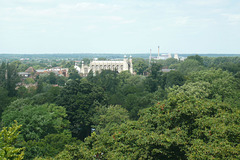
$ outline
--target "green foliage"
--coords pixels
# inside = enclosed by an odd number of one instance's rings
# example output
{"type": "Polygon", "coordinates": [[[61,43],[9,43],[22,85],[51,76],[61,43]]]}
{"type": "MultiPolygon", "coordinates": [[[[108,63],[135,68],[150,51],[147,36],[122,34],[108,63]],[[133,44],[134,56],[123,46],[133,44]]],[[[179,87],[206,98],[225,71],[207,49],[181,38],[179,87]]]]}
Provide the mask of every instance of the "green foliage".
{"type": "Polygon", "coordinates": [[[20,61],[14,61],[10,63],[16,67],[18,72],[23,72],[29,67],[25,64],[24,64],[20,61]]]}
{"type": "Polygon", "coordinates": [[[9,64],[8,62],[8,64],[2,63],[2,65],[0,67],[0,87],[1,87],[5,88],[8,92],[8,96],[11,97],[13,97],[17,95],[17,91],[15,90],[16,86],[16,85],[20,80],[20,79],[17,73],[17,68],[13,62],[13,64],[9,64]]]}
{"type": "Polygon", "coordinates": [[[162,66],[160,63],[154,63],[151,65],[150,72],[150,76],[148,76],[144,82],[145,84],[146,90],[150,92],[154,92],[157,91],[158,87],[162,84],[163,81],[162,74],[161,70],[162,66]]]}
{"type": "Polygon", "coordinates": [[[128,119],[129,121],[129,116],[127,110],[118,105],[112,106],[114,105],[111,105],[107,107],[105,106],[98,106],[94,109],[96,109],[96,114],[94,114],[93,119],[92,121],[94,125],[92,126],[96,131],[97,133],[101,133],[104,131],[108,131],[112,129],[114,125],[119,125],[126,122],[128,119]]]}
{"type": "Polygon", "coordinates": [[[228,105],[218,102],[195,99],[195,102],[187,101],[174,106],[166,104],[158,104],[145,110],[137,122],[129,122],[120,126],[114,127],[109,131],[99,135],[93,134],[89,137],[85,139],[85,143],[79,146],[71,146],[73,150],[65,150],[65,154],[69,155],[70,159],[74,159],[71,155],[75,155],[77,159],[93,159],[96,157],[103,159],[193,159],[202,159],[202,157],[215,157],[221,159],[238,159],[239,157],[239,119],[239,111],[237,112],[228,105]],[[223,116],[222,113],[226,113],[223,116]]]}
{"type": "Polygon", "coordinates": [[[68,119],[71,123],[71,125],[70,125],[73,136],[79,138],[79,139],[83,139],[90,134],[91,130],[91,118],[92,116],[95,112],[95,107],[100,103],[104,104],[106,101],[106,97],[104,92],[102,88],[96,86],[90,83],[85,79],[81,79],[83,80],[69,80],[66,85],[62,90],[57,100],[57,104],[65,107],[68,115],[67,117],[68,119]]]}
{"type": "Polygon", "coordinates": [[[79,75],[77,70],[72,67],[72,68],[69,69],[69,79],[76,80],[80,80],[81,79],[80,75],[79,75]]]}
{"type": "Polygon", "coordinates": [[[143,75],[144,71],[147,69],[149,64],[148,65],[148,61],[141,58],[133,58],[133,68],[136,73],[140,75],[143,75]]]}
{"type": "Polygon", "coordinates": [[[91,59],[89,58],[83,58],[82,61],[84,61],[84,64],[90,64],[91,59]]]}
{"type": "Polygon", "coordinates": [[[32,102],[29,100],[22,100],[14,103],[7,107],[3,113],[2,118],[2,124],[5,126],[9,126],[12,124],[13,120],[16,120],[23,126],[21,130],[22,134],[21,135],[25,141],[32,140],[39,140],[43,138],[48,134],[61,133],[68,128],[69,121],[62,119],[67,116],[66,113],[65,108],[51,104],[38,105],[34,105],[28,104],[32,102]]]}
{"type": "Polygon", "coordinates": [[[197,55],[193,56],[188,56],[187,59],[192,59],[198,61],[201,65],[205,64],[203,62],[203,58],[201,56],[197,55]]]}
{"type": "Polygon", "coordinates": [[[16,147],[16,143],[17,137],[18,137],[20,133],[19,130],[21,127],[21,125],[17,125],[19,124],[15,121],[15,123],[11,125],[13,126],[6,128],[8,127],[3,127],[1,131],[0,132],[0,159],[5,160],[22,160],[24,157],[24,148],[18,148],[16,147]]]}
{"type": "Polygon", "coordinates": [[[151,100],[151,95],[149,95],[149,93],[145,91],[144,84],[145,77],[144,76],[136,75],[134,76],[127,72],[125,72],[118,74],[118,77],[117,77],[119,81],[115,94],[110,94],[109,97],[108,104],[119,105],[120,105],[124,108],[127,109],[130,115],[131,119],[137,119],[138,117],[138,111],[143,108],[150,107],[148,106],[152,105],[151,100]]]}
{"type": "Polygon", "coordinates": [[[167,73],[164,73],[162,77],[163,81],[162,80],[161,86],[164,90],[166,88],[173,87],[175,85],[181,86],[185,83],[185,79],[184,75],[181,72],[177,71],[173,71],[173,70],[167,73]]]}
{"type": "Polygon", "coordinates": [[[222,71],[221,69],[215,70],[217,69],[209,69],[209,70],[197,72],[195,72],[188,76],[188,79],[186,83],[193,82],[202,82],[202,81],[210,83],[211,85],[212,95],[213,93],[215,97],[219,95],[222,99],[223,100],[228,98],[235,97],[237,94],[239,86],[238,85],[237,81],[232,74],[226,71],[222,71]]]}
{"type": "Polygon", "coordinates": [[[56,77],[55,73],[51,72],[48,77],[50,85],[51,84],[56,84],[56,77]]]}
{"type": "Polygon", "coordinates": [[[46,92],[37,94],[32,97],[31,96],[31,100],[33,100],[33,103],[36,104],[41,105],[47,103],[55,103],[56,100],[59,94],[60,94],[61,88],[57,87],[54,87],[50,86],[46,92]]]}
{"type": "Polygon", "coordinates": [[[162,65],[159,63],[153,63],[151,66],[150,70],[151,72],[150,77],[153,77],[151,78],[156,79],[160,74],[161,76],[161,71],[160,70],[162,69],[162,65]]]}
{"type": "Polygon", "coordinates": [[[74,61],[67,61],[67,63],[64,59],[61,63],[62,68],[69,68],[74,67],[75,64],[74,61]]]}
{"type": "Polygon", "coordinates": [[[31,93],[29,94],[29,90],[25,87],[24,86],[20,86],[17,90],[17,97],[21,98],[25,98],[30,96],[31,95],[33,95],[31,93]]]}
{"type": "Polygon", "coordinates": [[[5,88],[6,86],[6,64],[3,62],[0,67],[0,86],[5,88]]]}
{"type": "Polygon", "coordinates": [[[178,69],[176,70],[182,73],[182,74],[186,75],[192,72],[200,71],[205,69],[202,63],[197,60],[193,59],[186,59],[185,61],[176,65],[172,66],[172,68],[178,69]]]}
{"type": "Polygon", "coordinates": [[[160,61],[161,65],[162,63],[163,68],[168,68],[172,65],[174,65],[180,63],[179,60],[178,60],[174,58],[168,58],[168,59],[160,61]]]}
{"type": "Polygon", "coordinates": [[[27,84],[34,84],[35,82],[33,78],[27,78],[27,80],[26,78],[24,82],[27,84]]]}
{"type": "Polygon", "coordinates": [[[103,70],[101,73],[94,77],[94,81],[92,82],[98,82],[96,83],[106,91],[111,93],[115,93],[117,89],[119,81],[119,79],[117,77],[117,72],[115,71],[107,70],[103,70]]]}
{"type": "Polygon", "coordinates": [[[1,116],[1,115],[5,108],[10,102],[11,99],[8,97],[8,92],[5,88],[1,87],[0,88],[0,118],[1,116]]]}
{"type": "MultiPolygon", "coordinates": [[[[168,90],[168,99],[153,106],[140,111],[140,118],[136,121],[128,121],[119,125],[114,125],[114,121],[106,120],[105,114],[101,113],[103,119],[99,118],[99,128],[105,120],[113,125],[105,130],[102,130],[101,134],[92,133],[92,136],[86,138],[83,144],[69,146],[61,153],[57,157],[73,159],[160,159],[206,159],[210,158],[215,159],[239,159],[240,151],[239,138],[240,132],[240,109],[233,103],[223,102],[220,96],[221,90],[228,90],[228,86],[220,84],[224,84],[223,76],[229,80],[233,79],[230,73],[219,70],[211,70],[193,73],[189,75],[187,83],[182,86],[176,86],[168,90]],[[215,82],[209,80],[217,80],[222,88],[218,93],[213,86],[215,82]],[[220,78],[223,81],[220,83],[220,78]]],[[[234,86],[233,84],[232,89],[236,89],[234,86]]]]}
{"type": "Polygon", "coordinates": [[[53,85],[54,84],[58,84],[60,86],[64,86],[67,80],[67,78],[63,76],[59,76],[55,75],[56,74],[52,72],[49,74],[43,74],[39,75],[38,80],[38,89],[39,87],[38,91],[39,89],[38,93],[42,92],[41,88],[42,90],[44,85],[45,84],[49,84],[53,85]]]}
{"type": "Polygon", "coordinates": [[[47,135],[42,139],[38,141],[34,140],[30,140],[21,144],[22,145],[26,148],[25,155],[25,159],[33,159],[36,157],[45,157],[43,158],[53,157],[57,155],[59,153],[64,150],[66,144],[70,144],[77,141],[75,140],[77,139],[72,138],[70,133],[62,133],[60,134],[49,134],[47,135]]]}
{"type": "Polygon", "coordinates": [[[204,65],[210,68],[210,67],[214,67],[221,66],[223,64],[231,63],[235,64],[239,64],[240,62],[240,57],[203,57],[203,61],[204,65]]]}
{"type": "MultiPolygon", "coordinates": [[[[74,61],[60,61],[54,60],[54,65],[70,66],[70,79],[66,82],[67,78],[57,76],[53,74],[48,74],[37,77],[38,84],[37,93],[23,87],[18,88],[17,95],[26,99],[18,99],[10,104],[16,94],[15,90],[8,90],[8,84],[13,88],[14,84],[8,80],[8,70],[14,74],[14,67],[18,70],[22,63],[17,61],[9,65],[4,63],[0,66],[0,107],[3,112],[2,125],[10,126],[12,121],[16,119],[23,125],[22,134],[18,136],[18,141],[13,143],[13,147],[26,147],[24,159],[74,160],[79,159],[240,159],[240,136],[240,98],[240,83],[239,58],[226,57],[218,58],[209,58],[197,56],[189,56],[184,62],[173,59],[161,60],[154,63],[148,68],[148,60],[134,59],[133,63],[138,74],[146,71],[151,74],[146,77],[141,75],[132,75],[128,72],[103,71],[99,73],[91,73],[85,78],[81,79],[78,73],[73,69],[74,61]],[[166,73],[161,72],[161,68],[174,68],[177,70],[166,73]],[[52,87],[52,84],[58,84],[64,87],[52,87]],[[67,129],[70,121],[70,131],[67,129]],[[56,103],[57,105],[44,103],[56,103]],[[11,70],[10,65],[14,66],[11,70]]],[[[45,65],[49,62],[43,61],[35,64],[40,66],[45,65]]]]}

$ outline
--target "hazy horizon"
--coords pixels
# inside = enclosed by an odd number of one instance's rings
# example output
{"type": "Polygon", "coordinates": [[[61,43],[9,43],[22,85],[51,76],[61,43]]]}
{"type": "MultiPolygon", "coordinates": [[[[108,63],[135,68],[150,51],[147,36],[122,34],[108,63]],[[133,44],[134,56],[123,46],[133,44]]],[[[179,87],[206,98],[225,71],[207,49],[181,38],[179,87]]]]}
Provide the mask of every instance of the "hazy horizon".
{"type": "MultiPolygon", "coordinates": [[[[78,55],[85,54],[104,54],[102,55],[107,54],[105,55],[112,54],[126,55],[137,54],[135,55],[140,54],[150,54],[150,53],[0,53],[0,55],[6,55],[10,54],[9,55],[13,54],[11,55],[17,54],[21,55],[22,54],[22,55],[26,54],[33,55],[50,54],[65,54],[63,55],[70,54],[77,54],[75,55],[80,54],[78,55]]],[[[227,54],[232,55],[240,55],[240,53],[160,53],[161,54],[175,54],[186,55],[184,54],[189,55],[196,55],[194,54],[199,55],[229,55],[227,54]]],[[[158,53],[151,53],[153,55],[157,55],[158,53]]]]}
{"type": "Polygon", "coordinates": [[[171,0],[133,0],[129,1],[125,0],[118,1],[108,0],[71,0],[67,1],[59,0],[0,0],[0,54],[103,54],[147,54],[151,48],[153,53],[157,53],[157,47],[160,46],[160,53],[197,54],[240,54],[240,45],[238,44],[240,39],[240,1],[236,0],[171,0]]]}

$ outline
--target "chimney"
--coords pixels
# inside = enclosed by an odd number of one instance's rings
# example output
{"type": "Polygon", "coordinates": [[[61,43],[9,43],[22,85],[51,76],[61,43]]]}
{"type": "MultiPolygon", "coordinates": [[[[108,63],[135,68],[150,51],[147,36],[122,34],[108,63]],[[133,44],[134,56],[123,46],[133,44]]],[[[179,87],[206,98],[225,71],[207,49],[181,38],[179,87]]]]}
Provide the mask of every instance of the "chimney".
{"type": "Polygon", "coordinates": [[[151,63],[151,50],[150,48],[150,52],[149,63],[149,67],[151,63]]]}

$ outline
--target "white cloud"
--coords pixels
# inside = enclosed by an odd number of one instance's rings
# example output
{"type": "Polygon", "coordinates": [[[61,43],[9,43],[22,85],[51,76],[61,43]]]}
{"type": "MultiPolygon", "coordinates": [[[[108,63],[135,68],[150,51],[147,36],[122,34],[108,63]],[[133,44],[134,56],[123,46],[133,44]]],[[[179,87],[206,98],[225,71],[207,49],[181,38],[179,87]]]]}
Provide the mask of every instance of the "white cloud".
{"type": "Polygon", "coordinates": [[[176,20],[176,25],[178,25],[183,26],[188,24],[190,20],[190,17],[186,16],[188,17],[177,17],[176,20]]]}
{"type": "Polygon", "coordinates": [[[223,16],[227,18],[227,19],[230,23],[231,24],[236,24],[240,23],[240,14],[231,14],[227,13],[229,14],[222,14],[223,16]]]}
{"type": "Polygon", "coordinates": [[[136,20],[134,19],[130,20],[124,20],[120,22],[123,24],[131,24],[136,22],[136,20]]]}
{"type": "Polygon", "coordinates": [[[200,6],[206,6],[221,5],[227,3],[227,0],[187,0],[186,2],[189,4],[200,6]]]}
{"type": "Polygon", "coordinates": [[[156,27],[151,29],[154,31],[162,31],[163,29],[163,27],[156,27]]]}
{"type": "Polygon", "coordinates": [[[84,11],[99,10],[108,11],[112,11],[116,9],[118,9],[119,6],[115,5],[106,4],[102,3],[98,3],[82,2],[78,2],[80,3],[72,4],[62,4],[58,5],[57,10],[65,12],[74,11],[84,11]]]}
{"type": "Polygon", "coordinates": [[[22,0],[22,2],[31,3],[41,3],[50,2],[52,0],[22,0]]]}
{"type": "MultiPolygon", "coordinates": [[[[99,3],[80,2],[78,3],[71,4],[67,3],[61,3],[54,7],[44,7],[44,9],[42,9],[39,5],[38,7],[29,5],[19,5],[15,7],[5,7],[2,9],[1,10],[2,13],[7,12],[19,14],[27,14],[28,16],[37,15],[50,15],[54,14],[55,15],[61,13],[68,13],[84,11],[98,11],[111,12],[118,9],[119,7],[120,6],[107,4],[99,3]]],[[[36,2],[43,2],[46,0],[33,0],[36,2]]]]}
{"type": "Polygon", "coordinates": [[[95,25],[89,25],[83,28],[84,29],[87,31],[96,31],[97,28],[99,28],[95,25]]]}

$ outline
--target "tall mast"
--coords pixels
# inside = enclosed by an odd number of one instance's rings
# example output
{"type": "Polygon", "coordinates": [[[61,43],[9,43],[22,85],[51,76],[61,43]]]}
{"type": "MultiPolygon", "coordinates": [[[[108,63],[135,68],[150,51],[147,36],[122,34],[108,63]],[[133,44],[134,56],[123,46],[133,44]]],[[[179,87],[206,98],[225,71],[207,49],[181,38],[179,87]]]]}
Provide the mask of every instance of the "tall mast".
{"type": "Polygon", "coordinates": [[[159,53],[160,47],[158,45],[158,59],[160,57],[159,53]]]}
{"type": "Polygon", "coordinates": [[[150,52],[149,63],[149,67],[151,64],[151,50],[150,48],[150,52]]]}

